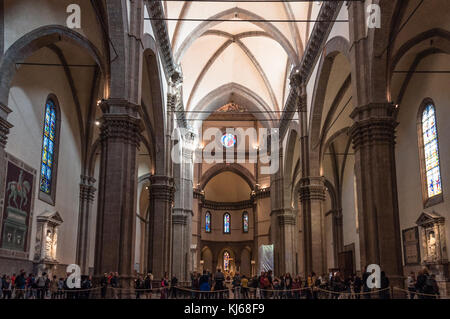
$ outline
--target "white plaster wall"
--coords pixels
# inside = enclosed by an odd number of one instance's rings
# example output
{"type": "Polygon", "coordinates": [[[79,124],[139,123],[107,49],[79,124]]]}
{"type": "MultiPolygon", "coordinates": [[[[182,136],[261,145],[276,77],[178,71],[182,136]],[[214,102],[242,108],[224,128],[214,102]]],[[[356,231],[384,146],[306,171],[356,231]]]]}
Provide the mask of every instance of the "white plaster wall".
{"type": "Polygon", "coordinates": [[[342,197],[343,230],[344,246],[349,245],[353,243],[355,244],[355,251],[356,271],[361,270],[360,260],[359,235],[357,231],[357,214],[355,208],[355,198],[354,165],[354,156],[350,155],[347,159],[346,165],[343,176],[342,197]]]}
{"type": "Polygon", "coordinates": [[[345,3],[342,5],[336,20],[338,20],[333,25],[332,29],[328,37],[327,41],[337,36],[341,36],[348,40],[350,39],[349,34],[349,23],[347,22],[338,22],[341,21],[347,21],[349,17],[348,14],[348,9],[346,4],[345,3]]]}
{"type": "MultiPolygon", "coordinates": [[[[13,111],[8,118],[9,122],[14,125],[9,136],[6,151],[17,157],[38,171],[37,177],[36,175],[34,213],[31,235],[30,257],[34,255],[34,245],[36,221],[36,216],[47,210],[59,212],[64,221],[60,228],[57,251],[57,258],[61,263],[66,264],[75,262],[78,221],[79,197],[79,188],[81,169],[80,139],[77,124],[76,109],[62,68],[48,68],[44,70],[39,67],[23,67],[18,72],[12,83],[8,104],[13,111]],[[56,190],[56,205],[53,207],[38,199],[40,165],[45,104],[47,97],[51,92],[57,96],[61,109],[61,127],[59,143],[59,153],[56,190]]],[[[32,57],[41,61],[53,54],[47,49],[42,49],[32,57]]]]}
{"type": "MultiPolygon", "coordinates": [[[[396,153],[397,186],[400,217],[400,230],[415,226],[416,221],[422,212],[435,212],[446,218],[447,247],[449,247],[450,221],[449,222],[450,200],[448,195],[450,188],[450,167],[447,162],[450,155],[450,142],[448,136],[450,129],[450,109],[447,104],[450,99],[450,75],[424,74],[413,76],[400,108],[398,119],[396,153]],[[417,128],[416,123],[419,106],[425,97],[433,98],[436,109],[440,154],[441,175],[444,201],[437,205],[424,209],[423,205],[418,144],[417,128]]],[[[442,54],[429,56],[419,65],[418,70],[441,70],[450,64],[450,56],[442,54]]]]}
{"type": "Polygon", "coordinates": [[[87,38],[97,47],[99,51],[102,51],[102,43],[101,28],[98,22],[90,1],[82,0],[5,0],[5,51],[19,38],[37,28],[48,25],[61,25],[66,27],[66,21],[70,14],[66,12],[67,6],[71,4],[78,4],[81,8],[81,29],[73,29],[87,38]]]}

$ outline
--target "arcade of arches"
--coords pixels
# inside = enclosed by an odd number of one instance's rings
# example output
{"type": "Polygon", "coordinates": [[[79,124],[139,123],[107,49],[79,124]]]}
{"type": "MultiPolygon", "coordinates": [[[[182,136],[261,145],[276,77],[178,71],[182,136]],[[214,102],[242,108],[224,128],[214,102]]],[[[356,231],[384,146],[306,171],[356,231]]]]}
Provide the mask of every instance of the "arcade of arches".
{"type": "Polygon", "coordinates": [[[450,113],[450,78],[446,68],[450,62],[450,2],[441,0],[372,0],[360,1],[232,2],[113,0],[0,0],[0,271],[8,274],[19,270],[64,273],[68,264],[79,264],[82,273],[97,276],[110,271],[118,271],[124,286],[138,273],[152,272],[157,279],[167,272],[187,282],[191,272],[221,268],[226,272],[252,275],[270,266],[276,275],[288,272],[294,274],[325,273],[336,268],[351,274],[378,263],[394,284],[402,285],[407,274],[427,266],[445,290],[450,279],[447,246],[450,242],[450,165],[450,140],[446,129],[450,113]],[[205,133],[213,128],[218,129],[224,153],[233,156],[267,151],[226,131],[239,128],[270,132],[270,146],[277,149],[278,169],[267,175],[268,162],[259,155],[255,161],[231,162],[213,152],[214,161],[202,155],[213,138],[205,133]],[[81,20],[80,27],[68,28],[68,5],[79,4],[81,20]]]}

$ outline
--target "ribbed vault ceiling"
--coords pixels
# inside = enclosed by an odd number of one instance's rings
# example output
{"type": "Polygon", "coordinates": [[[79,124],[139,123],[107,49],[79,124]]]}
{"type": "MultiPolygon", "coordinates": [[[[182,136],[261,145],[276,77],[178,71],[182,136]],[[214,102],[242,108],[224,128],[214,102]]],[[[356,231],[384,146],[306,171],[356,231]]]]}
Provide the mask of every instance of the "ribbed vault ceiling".
{"type": "MultiPolygon", "coordinates": [[[[176,1],[165,1],[164,5],[166,18],[169,18],[168,27],[175,59],[182,67],[184,81],[182,94],[186,111],[194,110],[200,101],[213,91],[230,83],[237,84],[236,87],[244,87],[260,98],[273,111],[281,111],[287,94],[287,78],[292,66],[298,63],[302,55],[309,30],[309,22],[297,22],[291,20],[308,20],[313,6],[318,4],[310,2],[244,2],[224,1],[220,2],[176,1]],[[216,21],[231,19],[236,21],[216,21]],[[188,19],[174,21],[169,19],[188,19]],[[249,23],[244,20],[254,20],[249,23]],[[202,21],[191,21],[198,19],[202,21]]],[[[278,118],[280,114],[276,112],[273,117],[278,118]]]]}

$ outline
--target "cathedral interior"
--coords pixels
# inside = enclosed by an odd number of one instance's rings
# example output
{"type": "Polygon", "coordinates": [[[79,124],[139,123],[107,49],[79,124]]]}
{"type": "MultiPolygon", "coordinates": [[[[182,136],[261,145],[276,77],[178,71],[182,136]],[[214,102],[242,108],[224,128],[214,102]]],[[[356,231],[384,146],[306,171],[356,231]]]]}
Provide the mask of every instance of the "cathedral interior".
{"type": "Polygon", "coordinates": [[[0,273],[41,272],[63,275],[69,265],[78,265],[82,274],[97,278],[107,272],[118,272],[124,286],[138,275],[151,271],[156,278],[175,275],[181,281],[189,281],[192,272],[223,270],[224,274],[242,273],[250,277],[270,269],[276,274],[325,274],[337,270],[347,274],[364,271],[368,265],[378,264],[394,285],[404,286],[407,275],[427,267],[435,276],[443,295],[450,289],[450,270],[447,247],[450,243],[450,197],[450,139],[447,141],[446,103],[450,101],[450,1],[440,0],[289,1],[25,0],[0,0],[0,273]]]}

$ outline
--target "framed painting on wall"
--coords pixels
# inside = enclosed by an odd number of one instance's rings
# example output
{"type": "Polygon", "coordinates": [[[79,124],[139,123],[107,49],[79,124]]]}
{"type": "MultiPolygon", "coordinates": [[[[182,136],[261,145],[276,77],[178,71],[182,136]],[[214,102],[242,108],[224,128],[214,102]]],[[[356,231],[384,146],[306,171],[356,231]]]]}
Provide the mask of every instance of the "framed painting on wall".
{"type": "Polygon", "coordinates": [[[403,247],[404,257],[404,261],[405,265],[416,265],[420,264],[420,250],[419,233],[418,228],[417,226],[409,228],[402,231],[403,247]]]}
{"type": "Polygon", "coordinates": [[[8,255],[23,258],[28,258],[29,245],[31,232],[30,230],[33,212],[34,196],[34,186],[36,170],[9,154],[6,154],[6,166],[5,183],[3,186],[4,194],[1,218],[0,255],[8,255]]]}

